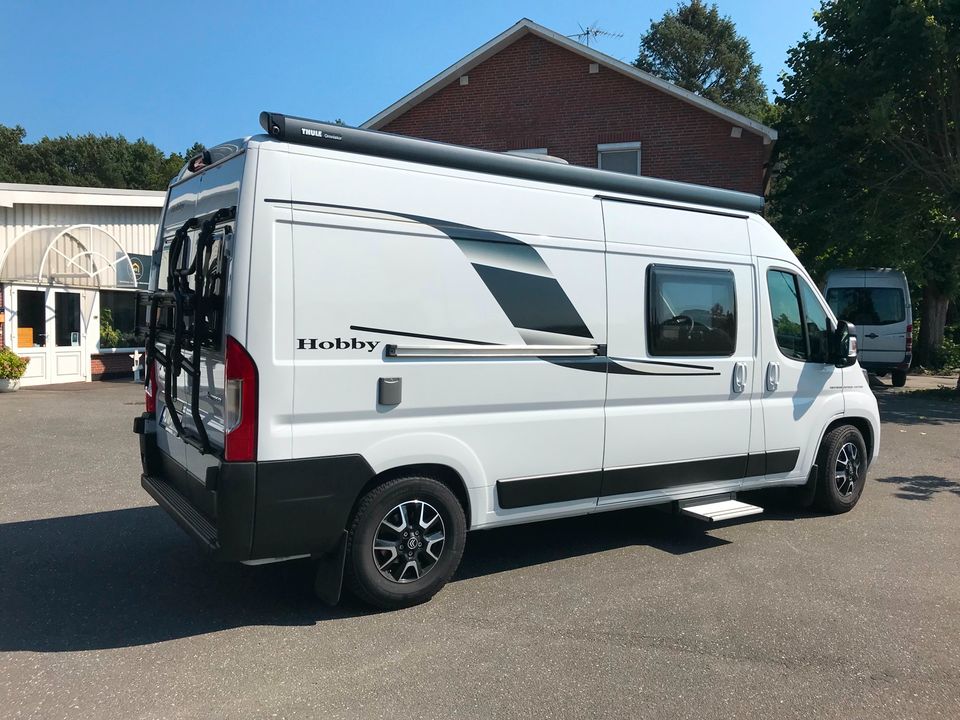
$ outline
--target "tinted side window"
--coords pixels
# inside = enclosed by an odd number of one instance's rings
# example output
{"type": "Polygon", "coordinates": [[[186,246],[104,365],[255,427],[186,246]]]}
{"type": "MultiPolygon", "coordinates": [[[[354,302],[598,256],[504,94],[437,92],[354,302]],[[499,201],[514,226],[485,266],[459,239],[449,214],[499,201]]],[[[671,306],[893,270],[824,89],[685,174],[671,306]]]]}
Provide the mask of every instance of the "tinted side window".
{"type": "Polygon", "coordinates": [[[826,363],[828,358],[828,335],[829,331],[828,318],[816,294],[810,287],[805,280],[798,278],[801,289],[801,297],[809,348],[809,360],[813,362],[826,363]]]}
{"type": "Polygon", "coordinates": [[[648,272],[648,349],[651,356],[731,356],[736,348],[736,332],[735,281],[731,271],[659,266],[651,266],[648,272]]]}
{"type": "Polygon", "coordinates": [[[827,299],[838,318],[850,321],[857,325],[882,325],[899,323],[905,321],[905,301],[903,291],[898,288],[859,288],[835,287],[828,290],[827,299]]]}
{"type": "Polygon", "coordinates": [[[835,314],[838,318],[850,321],[856,323],[855,317],[858,311],[859,299],[859,289],[847,287],[832,287],[827,290],[826,297],[828,303],[835,314]]]}
{"type": "Polygon", "coordinates": [[[800,360],[806,360],[808,356],[801,318],[801,311],[796,281],[796,277],[790,273],[771,269],[767,275],[768,289],[775,336],[778,347],[785,356],[800,360]]]}
{"type": "Polygon", "coordinates": [[[905,321],[905,302],[903,290],[897,288],[863,288],[864,300],[862,310],[863,316],[861,324],[871,324],[882,325],[899,323],[905,321]]]}
{"type": "Polygon", "coordinates": [[[802,361],[824,363],[828,361],[830,324],[828,317],[817,296],[806,281],[787,271],[769,270],[767,276],[772,319],[777,345],[785,356],[802,361]]]}

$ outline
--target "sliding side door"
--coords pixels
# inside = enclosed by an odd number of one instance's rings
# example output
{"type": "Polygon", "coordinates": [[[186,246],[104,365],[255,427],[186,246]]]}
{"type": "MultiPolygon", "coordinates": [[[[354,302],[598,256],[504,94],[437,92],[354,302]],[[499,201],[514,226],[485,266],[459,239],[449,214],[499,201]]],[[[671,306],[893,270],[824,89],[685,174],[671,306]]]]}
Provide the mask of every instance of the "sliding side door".
{"type": "Polygon", "coordinates": [[[762,425],[754,399],[756,342],[755,301],[755,271],[750,257],[745,218],[604,200],[604,217],[607,231],[608,331],[609,360],[604,475],[600,504],[630,503],[645,499],[662,499],[735,490],[745,476],[757,469],[762,457],[762,425]],[[750,461],[754,447],[761,455],[750,461]],[[751,435],[755,417],[757,437],[751,435]]]}

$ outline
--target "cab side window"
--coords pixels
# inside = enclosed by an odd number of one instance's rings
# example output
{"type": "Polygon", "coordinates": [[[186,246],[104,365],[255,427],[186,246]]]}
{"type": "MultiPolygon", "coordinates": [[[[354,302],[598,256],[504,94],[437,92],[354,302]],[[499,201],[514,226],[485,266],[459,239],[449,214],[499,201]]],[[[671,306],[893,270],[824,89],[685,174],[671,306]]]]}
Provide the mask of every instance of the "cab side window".
{"type": "Polygon", "coordinates": [[[734,274],[727,270],[721,270],[651,265],[648,271],[648,348],[650,356],[730,356],[735,352],[737,329],[734,274]]]}
{"type": "Polygon", "coordinates": [[[797,280],[801,290],[801,301],[804,317],[809,347],[809,358],[810,362],[826,363],[828,359],[828,340],[830,329],[827,315],[818,299],[816,294],[810,287],[806,281],[798,277],[797,280]]]}
{"type": "Polygon", "coordinates": [[[768,270],[767,281],[775,339],[780,350],[786,357],[806,362],[822,363],[827,361],[828,349],[829,320],[814,292],[803,279],[792,273],[779,270],[768,270]]]}

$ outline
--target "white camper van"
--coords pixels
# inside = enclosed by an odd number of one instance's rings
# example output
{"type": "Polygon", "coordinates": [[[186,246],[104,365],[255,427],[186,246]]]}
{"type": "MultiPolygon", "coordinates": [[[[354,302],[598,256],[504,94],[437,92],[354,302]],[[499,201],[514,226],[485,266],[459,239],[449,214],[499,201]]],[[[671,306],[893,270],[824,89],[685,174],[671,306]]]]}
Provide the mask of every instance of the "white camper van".
{"type": "Polygon", "coordinates": [[[895,269],[844,269],[828,272],[824,288],[825,296],[834,313],[857,324],[859,340],[859,362],[864,369],[883,375],[890,371],[893,386],[904,387],[912,358],[912,310],[908,282],[903,272],[895,269]]]}
{"type": "Polygon", "coordinates": [[[145,413],[134,422],[140,436],[145,490],[192,536],[219,559],[259,562],[309,556],[317,560],[317,592],[327,602],[338,601],[342,581],[367,603],[393,608],[426,600],[450,580],[460,561],[467,531],[659,503],[710,521],[761,511],[734,498],[746,489],[805,485],[825,512],[844,512],[856,505],[879,445],[879,410],[857,361],[853,327],[835,318],[797,259],[762,217],[760,197],[453,146],[263,113],[265,134],[220,146],[191,161],[170,186],[153,262],[145,413]]]}

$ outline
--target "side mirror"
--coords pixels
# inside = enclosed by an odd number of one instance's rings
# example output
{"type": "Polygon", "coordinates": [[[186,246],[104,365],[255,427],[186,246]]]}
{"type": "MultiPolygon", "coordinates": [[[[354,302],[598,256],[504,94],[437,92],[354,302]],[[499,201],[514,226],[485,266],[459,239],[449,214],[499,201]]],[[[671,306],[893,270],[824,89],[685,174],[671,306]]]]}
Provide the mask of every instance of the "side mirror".
{"type": "Polygon", "coordinates": [[[830,359],[838,368],[849,367],[856,363],[858,356],[858,340],[855,326],[851,323],[843,320],[839,320],[832,336],[830,359]]]}

